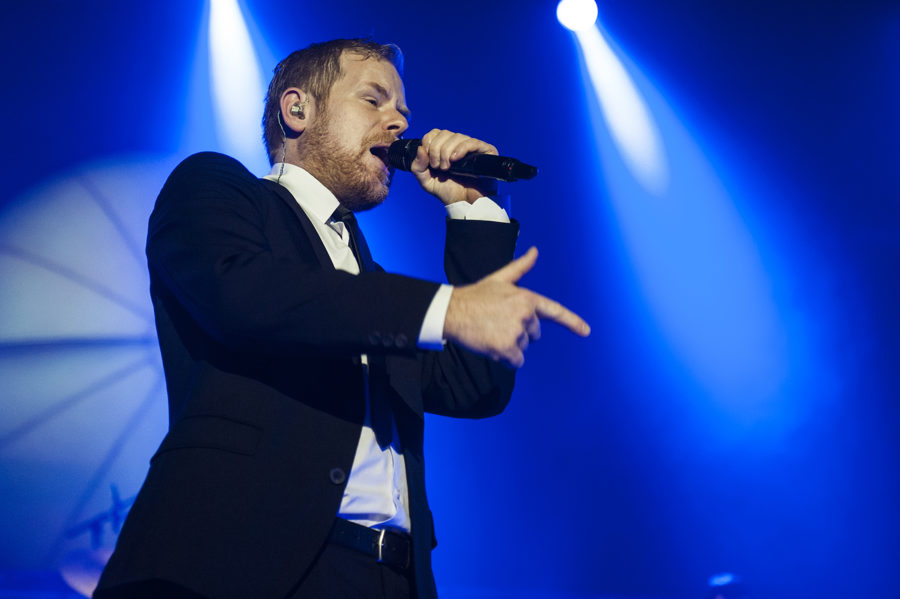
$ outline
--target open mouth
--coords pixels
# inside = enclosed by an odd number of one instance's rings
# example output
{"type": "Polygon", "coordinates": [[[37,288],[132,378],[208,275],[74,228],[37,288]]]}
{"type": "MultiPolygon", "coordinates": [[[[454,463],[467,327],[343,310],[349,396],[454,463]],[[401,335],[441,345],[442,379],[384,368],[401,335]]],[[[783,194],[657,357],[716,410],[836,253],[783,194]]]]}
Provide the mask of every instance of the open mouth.
{"type": "Polygon", "coordinates": [[[391,167],[388,155],[388,145],[377,145],[370,148],[370,152],[382,161],[382,162],[389,171],[391,167]]]}
{"type": "Polygon", "coordinates": [[[394,170],[391,166],[390,158],[388,158],[388,146],[384,145],[380,145],[378,146],[372,146],[369,151],[384,164],[384,168],[387,173],[387,182],[389,186],[394,170]]]}

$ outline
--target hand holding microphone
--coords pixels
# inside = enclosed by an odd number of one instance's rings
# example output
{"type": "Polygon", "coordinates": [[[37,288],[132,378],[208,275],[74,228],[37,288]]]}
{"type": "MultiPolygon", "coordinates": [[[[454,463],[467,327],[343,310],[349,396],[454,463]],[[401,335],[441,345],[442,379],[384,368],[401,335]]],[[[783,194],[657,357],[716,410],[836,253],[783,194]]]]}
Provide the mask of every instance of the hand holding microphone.
{"type": "MultiPolygon", "coordinates": [[[[475,153],[466,156],[450,164],[445,170],[449,175],[490,178],[508,182],[532,179],[537,175],[538,169],[513,158],[481,153],[475,153]]],[[[388,156],[392,166],[401,170],[409,171],[413,162],[422,143],[421,139],[402,139],[393,142],[389,148],[388,156]]]]}
{"type": "Polygon", "coordinates": [[[495,180],[511,181],[533,178],[537,173],[537,168],[523,163],[515,159],[499,156],[496,148],[488,143],[462,134],[444,130],[433,129],[420,140],[406,139],[393,142],[388,150],[388,157],[392,167],[412,172],[426,191],[437,197],[445,204],[461,201],[473,202],[482,195],[489,195],[495,191],[495,180]]]}

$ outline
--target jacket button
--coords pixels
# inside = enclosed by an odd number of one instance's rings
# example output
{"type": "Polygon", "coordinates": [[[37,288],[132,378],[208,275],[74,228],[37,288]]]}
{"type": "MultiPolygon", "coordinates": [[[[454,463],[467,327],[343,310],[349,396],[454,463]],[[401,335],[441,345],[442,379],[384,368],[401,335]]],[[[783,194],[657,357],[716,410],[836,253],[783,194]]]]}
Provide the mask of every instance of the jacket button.
{"type": "Polygon", "coordinates": [[[391,333],[386,333],[382,338],[382,345],[386,348],[391,348],[394,344],[394,337],[391,333]]]}
{"type": "Polygon", "coordinates": [[[405,348],[408,342],[408,339],[406,335],[401,333],[395,337],[395,341],[396,347],[401,348],[405,348]]]}
{"type": "Polygon", "coordinates": [[[381,343],[382,336],[379,332],[375,331],[377,332],[371,332],[369,335],[369,342],[373,345],[377,345],[381,343]]]}
{"type": "Polygon", "coordinates": [[[344,471],[340,468],[332,468],[329,473],[329,477],[332,483],[337,485],[343,484],[346,480],[346,475],[344,471]]]}

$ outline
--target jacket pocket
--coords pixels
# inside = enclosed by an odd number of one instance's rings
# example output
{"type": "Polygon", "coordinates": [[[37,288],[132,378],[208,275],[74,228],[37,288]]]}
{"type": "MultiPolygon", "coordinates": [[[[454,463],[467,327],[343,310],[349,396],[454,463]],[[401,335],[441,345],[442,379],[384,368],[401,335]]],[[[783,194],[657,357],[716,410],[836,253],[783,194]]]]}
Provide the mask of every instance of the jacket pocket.
{"type": "Polygon", "coordinates": [[[214,449],[249,456],[255,454],[263,430],[254,425],[219,416],[208,415],[186,416],[174,424],[151,459],[151,464],[163,453],[174,450],[196,448],[214,449]]]}

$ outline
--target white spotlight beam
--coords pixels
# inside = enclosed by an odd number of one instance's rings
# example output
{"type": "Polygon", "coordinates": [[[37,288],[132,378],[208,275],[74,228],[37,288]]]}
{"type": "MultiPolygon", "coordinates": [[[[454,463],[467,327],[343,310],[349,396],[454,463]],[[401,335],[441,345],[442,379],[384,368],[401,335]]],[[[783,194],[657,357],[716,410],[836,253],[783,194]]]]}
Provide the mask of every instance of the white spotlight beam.
{"type": "Polygon", "coordinates": [[[669,171],[664,148],[659,131],[653,120],[645,102],[625,68],[596,27],[576,32],[599,105],[614,142],[633,176],[649,192],[659,196],[666,191],[669,179],[669,171]]]}
{"type": "Polygon", "coordinates": [[[251,169],[259,168],[264,159],[264,152],[262,148],[260,122],[262,117],[264,89],[261,73],[251,39],[237,0],[210,0],[209,23],[209,42],[210,86],[219,142],[222,150],[240,160],[251,169]]]}

